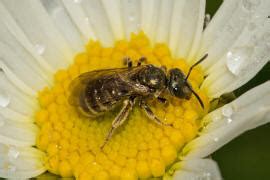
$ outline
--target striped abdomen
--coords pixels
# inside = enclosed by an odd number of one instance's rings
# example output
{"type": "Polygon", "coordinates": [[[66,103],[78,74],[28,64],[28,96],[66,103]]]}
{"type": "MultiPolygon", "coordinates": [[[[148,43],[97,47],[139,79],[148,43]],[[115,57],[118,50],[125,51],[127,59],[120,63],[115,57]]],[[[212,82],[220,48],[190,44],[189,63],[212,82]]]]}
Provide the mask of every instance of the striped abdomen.
{"type": "Polygon", "coordinates": [[[84,112],[85,113],[90,116],[97,116],[101,114],[114,108],[118,103],[122,102],[122,100],[127,99],[130,95],[131,91],[131,87],[125,82],[121,81],[118,76],[112,76],[110,77],[105,77],[94,80],[88,83],[84,91],[86,91],[81,94],[80,98],[80,102],[81,108],[84,112]]]}

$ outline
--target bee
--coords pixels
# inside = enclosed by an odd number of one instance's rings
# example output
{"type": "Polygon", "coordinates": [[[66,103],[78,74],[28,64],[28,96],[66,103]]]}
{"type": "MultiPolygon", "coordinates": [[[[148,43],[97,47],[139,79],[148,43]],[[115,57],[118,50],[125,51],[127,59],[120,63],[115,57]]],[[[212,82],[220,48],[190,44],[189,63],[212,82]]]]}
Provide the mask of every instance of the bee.
{"type": "Polygon", "coordinates": [[[69,102],[71,106],[76,106],[81,113],[89,117],[97,117],[113,109],[118,106],[122,106],[120,111],[113,121],[110,129],[101,147],[101,150],[110,139],[116,129],[124,123],[135,104],[138,102],[140,108],[142,108],[148,118],[160,125],[171,126],[171,124],[166,124],[155,115],[147,103],[147,99],[155,98],[164,103],[168,102],[165,98],[161,96],[166,90],[170,94],[180,99],[190,99],[192,94],[194,94],[203,109],[204,105],[198,94],[193,89],[188,80],[193,68],[207,58],[208,54],[207,54],[200,59],[200,60],[190,67],[187,76],[178,68],[174,68],[167,71],[165,67],[157,67],[151,64],[142,65],[142,62],[146,61],[146,58],[142,57],[138,62],[137,66],[132,66],[132,62],[128,57],[126,60],[127,67],[122,68],[106,69],[96,70],[84,73],[73,80],[70,85],[71,94],[69,97],[69,102]]]}

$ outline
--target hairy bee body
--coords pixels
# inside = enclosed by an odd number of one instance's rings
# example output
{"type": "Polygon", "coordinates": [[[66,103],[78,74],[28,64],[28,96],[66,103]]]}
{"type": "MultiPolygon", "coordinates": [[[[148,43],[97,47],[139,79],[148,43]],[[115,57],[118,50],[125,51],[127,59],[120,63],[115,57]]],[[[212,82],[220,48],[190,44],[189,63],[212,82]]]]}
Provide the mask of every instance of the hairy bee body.
{"type": "Polygon", "coordinates": [[[85,73],[75,79],[71,84],[72,94],[69,100],[71,105],[77,105],[79,108],[85,115],[93,117],[94,116],[98,116],[114,108],[126,99],[128,99],[132,96],[136,97],[139,96],[147,96],[151,93],[149,88],[143,85],[138,82],[138,75],[142,72],[148,70],[155,69],[155,67],[151,65],[147,65],[143,66],[130,68],[105,69],[103,70],[93,71],[85,73]]]}
{"type": "Polygon", "coordinates": [[[97,116],[103,113],[112,109],[117,105],[120,103],[129,96],[131,95],[131,93],[132,87],[127,83],[121,80],[119,80],[119,75],[117,74],[110,77],[105,76],[93,81],[87,85],[85,89],[85,93],[82,93],[80,105],[84,107],[84,112],[85,112],[89,115],[93,116],[97,116]]]}
{"type": "Polygon", "coordinates": [[[136,67],[133,68],[130,60],[127,68],[105,69],[87,72],[81,75],[71,82],[71,94],[69,98],[69,103],[74,106],[78,107],[81,112],[86,115],[92,117],[98,116],[112,109],[118,105],[122,105],[122,108],[119,113],[113,121],[112,126],[101,148],[108,142],[116,128],[122,125],[127,118],[135,103],[136,98],[137,99],[141,108],[143,109],[147,116],[158,124],[163,125],[170,125],[163,122],[155,115],[147,103],[147,99],[152,98],[156,98],[162,102],[166,102],[165,98],[161,97],[161,94],[165,91],[169,92],[171,95],[181,99],[190,99],[193,92],[200,103],[202,107],[204,107],[203,103],[199,96],[193,91],[193,89],[187,80],[193,67],[194,67],[207,57],[206,55],[191,67],[187,76],[178,68],[171,69],[167,72],[165,67],[157,67],[151,64],[143,65],[139,62],[136,67]]]}

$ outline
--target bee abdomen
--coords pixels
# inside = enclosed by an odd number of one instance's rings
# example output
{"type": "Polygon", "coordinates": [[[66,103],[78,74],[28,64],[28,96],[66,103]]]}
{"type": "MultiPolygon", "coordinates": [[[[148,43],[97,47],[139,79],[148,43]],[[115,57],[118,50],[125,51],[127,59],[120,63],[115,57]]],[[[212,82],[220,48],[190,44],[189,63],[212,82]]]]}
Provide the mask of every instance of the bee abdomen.
{"type": "Polygon", "coordinates": [[[104,81],[102,82],[98,81],[94,83],[91,83],[86,89],[84,101],[86,101],[84,103],[87,109],[87,113],[91,115],[92,116],[97,116],[114,108],[117,103],[121,101],[122,98],[123,100],[123,92],[119,91],[119,88],[116,88],[120,85],[117,82],[112,80],[108,82],[104,81]]]}
{"type": "Polygon", "coordinates": [[[80,105],[79,110],[85,115],[90,117],[94,117],[99,115],[99,112],[94,109],[87,101],[88,101],[86,97],[86,94],[84,93],[82,93],[80,97],[80,105]]]}
{"type": "Polygon", "coordinates": [[[85,102],[88,112],[89,113],[93,116],[97,116],[109,110],[110,109],[109,106],[105,105],[104,104],[101,99],[100,96],[92,94],[90,95],[92,96],[87,96],[89,97],[85,98],[85,102]]]}

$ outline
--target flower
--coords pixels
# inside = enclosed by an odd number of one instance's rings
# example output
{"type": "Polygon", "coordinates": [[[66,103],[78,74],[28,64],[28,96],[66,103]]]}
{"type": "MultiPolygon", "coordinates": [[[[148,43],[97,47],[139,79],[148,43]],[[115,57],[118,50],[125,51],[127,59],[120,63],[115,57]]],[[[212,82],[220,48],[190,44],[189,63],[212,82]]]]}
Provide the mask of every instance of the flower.
{"type": "Polygon", "coordinates": [[[222,179],[215,162],[207,156],[243,132],[269,122],[270,83],[267,82],[249,91],[232,102],[209,113],[210,101],[241,86],[253,77],[268,61],[270,46],[269,22],[268,13],[270,2],[266,0],[226,0],[203,32],[205,10],[205,0],[144,1],[130,0],[117,1],[109,0],[98,1],[68,0],[56,1],[1,1],[0,6],[0,65],[1,69],[0,86],[0,177],[9,178],[28,178],[37,176],[47,170],[65,177],[74,176],[79,179],[90,178],[137,178],[158,177],[182,179],[196,179],[205,178],[222,179]],[[189,80],[206,106],[203,111],[195,97],[190,100],[177,100],[171,97],[167,106],[151,102],[154,112],[165,121],[173,124],[173,127],[164,127],[156,125],[143,115],[138,107],[134,109],[126,123],[112,138],[101,152],[99,148],[117,112],[110,113],[98,120],[85,118],[76,112],[74,107],[70,106],[67,101],[70,81],[82,73],[95,69],[121,67],[123,57],[128,56],[136,60],[142,56],[146,57],[148,62],[157,65],[165,65],[169,68],[178,67],[187,73],[189,67],[207,53],[209,57],[193,70],[189,80]]]}

